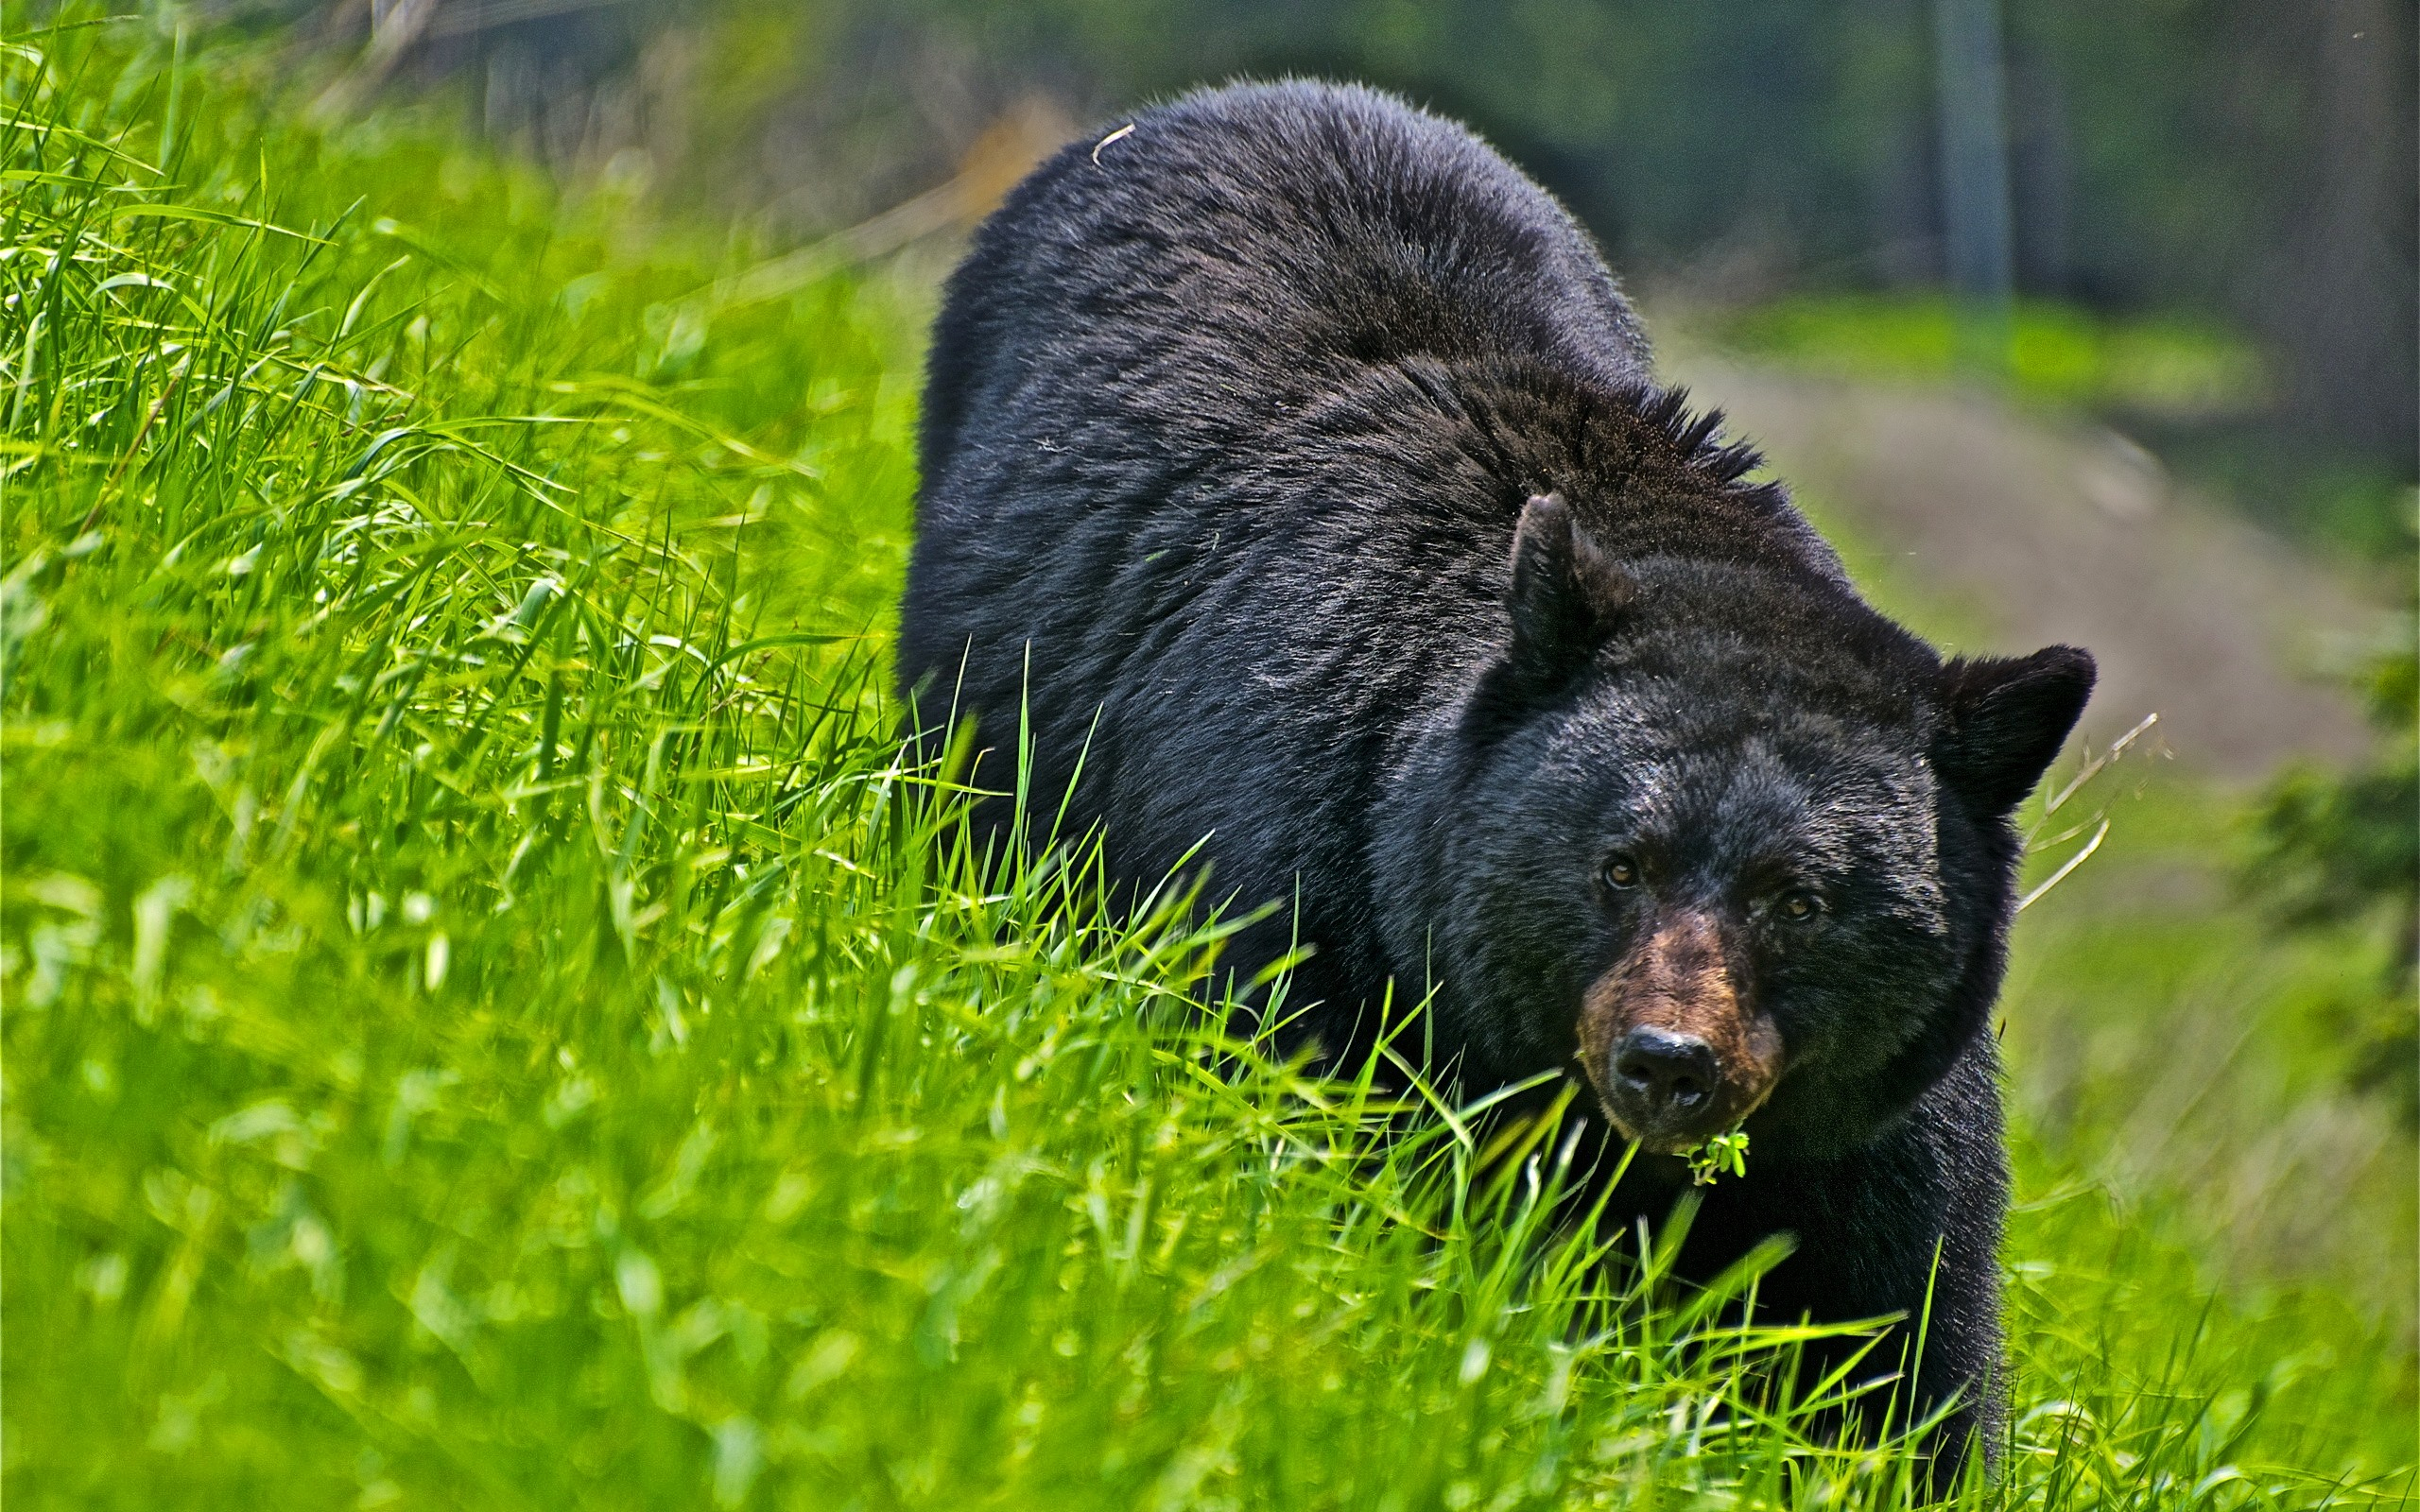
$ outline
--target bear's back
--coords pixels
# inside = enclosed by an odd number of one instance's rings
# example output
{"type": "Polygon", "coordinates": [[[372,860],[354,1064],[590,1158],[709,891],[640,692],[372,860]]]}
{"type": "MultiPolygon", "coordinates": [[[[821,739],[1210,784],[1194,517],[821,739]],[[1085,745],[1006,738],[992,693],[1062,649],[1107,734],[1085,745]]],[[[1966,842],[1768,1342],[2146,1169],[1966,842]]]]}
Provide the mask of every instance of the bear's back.
{"type": "MultiPolygon", "coordinates": [[[[1104,826],[1112,872],[1147,886],[1179,865],[1204,863],[1249,905],[1295,895],[1301,913],[1266,920],[1233,958],[1262,962],[1283,952],[1293,919],[1321,948],[1294,986],[1344,1010],[1382,966],[1366,891],[1374,805],[1409,732],[1435,723],[1499,648],[1507,551],[1525,484],[1675,444],[1633,407],[1651,388],[1636,320],[1587,236],[1554,200],[1466,130],[1367,89],[1291,83],[1215,90],[1142,112],[1125,129],[1066,148],[1028,179],[983,227],[936,320],[922,427],[918,535],[902,608],[897,673],[935,751],[943,725],[972,716],[983,786],[1023,771],[1034,831],[1104,826]]],[[[987,801],[977,818],[996,833],[1013,804],[987,801]]],[[[1692,476],[1693,496],[1723,485],[1692,476]]]]}
{"type": "Polygon", "coordinates": [[[1102,140],[1073,144],[1030,176],[988,222],[951,284],[935,333],[919,447],[928,497],[971,447],[1064,445],[1071,416],[1092,420],[1085,441],[1121,458],[1136,450],[1138,421],[1161,455],[1249,443],[1273,421],[1368,367],[1406,359],[1531,358],[1609,389],[1645,381],[1648,349],[1634,315],[1585,233],[1558,203],[1463,128],[1366,88],[1293,81],[1205,91],[1150,110],[1102,140]]]}

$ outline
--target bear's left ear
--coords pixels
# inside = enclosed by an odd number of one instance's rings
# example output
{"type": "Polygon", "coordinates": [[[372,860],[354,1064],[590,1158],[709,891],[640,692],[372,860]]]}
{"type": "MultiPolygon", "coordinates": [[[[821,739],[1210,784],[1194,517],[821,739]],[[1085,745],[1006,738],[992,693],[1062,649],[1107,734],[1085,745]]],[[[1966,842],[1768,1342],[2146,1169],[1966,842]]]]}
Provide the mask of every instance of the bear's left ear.
{"type": "Polygon", "coordinates": [[[1521,681],[1534,688],[1559,686],[1593,656],[1634,596],[1632,581],[1578,524],[1562,494],[1551,492],[1528,499],[1515,528],[1507,604],[1512,633],[1508,663],[1521,681]]]}
{"type": "Polygon", "coordinates": [[[2007,816],[2032,789],[2059,751],[2087,702],[2098,672],[2091,654],[2071,646],[2054,645],[2022,658],[1955,659],[1941,673],[1943,721],[1930,751],[1934,769],[1975,814],[1995,818],[2007,816]]]}

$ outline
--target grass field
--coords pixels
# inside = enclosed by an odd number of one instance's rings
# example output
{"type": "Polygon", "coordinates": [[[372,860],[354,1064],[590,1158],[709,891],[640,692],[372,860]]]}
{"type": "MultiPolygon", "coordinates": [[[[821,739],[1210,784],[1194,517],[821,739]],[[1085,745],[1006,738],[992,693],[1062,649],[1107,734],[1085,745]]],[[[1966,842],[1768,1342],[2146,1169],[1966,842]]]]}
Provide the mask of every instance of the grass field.
{"type": "MultiPolygon", "coordinates": [[[[2052,404],[2089,404],[2141,414],[2192,417],[2246,409],[2258,404],[2264,381],[2256,352],[2225,334],[2173,320],[2121,321],[2100,318],[2071,305],[2028,300],[2010,313],[2005,333],[2004,380],[2014,392],[2029,401],[2052,404]]],[[[1961,377],[1961,315],[1942,296],[1797,296],[1738,311],[1713,322],[1707,335],[1774,359],[1883,378],[1948,381],[1961,377]]]]}
{"type": "MultiPolygon", "coordinates": [[[[68,12],[75,25],[7,38],[0,278],[5,1040],[5,1493],[17,1505],[641,1505],[1550,1508],[1903,1504],[1907,1457],[1808,1445],[1764,1368],[1792,1335],[1726,1329],[1628,1236],[1550,1226],[1555,1143],[1480,1150],[1437,1108],[1392,1108],[1364,1082],[1320,1082],[1212,1031],[1197,1005],[1221,926],[1172,908],[1136,921],[1103,913],[1080,856],[994,874],[956,845],[948,785],[900,765],[883,696],[889,616],[908,534],[919,286],[841,271],[767,296],[742,237],[652,219],[610,183],[568,194],[452,136],[442,109],[307,125],[270,50],[68,12]]],[[[2297,1014],[2350,948],[2270,949],[2223,901],[2142,914],[2126,883],[2206,831],[2212,799],[2171,785],[2119,810],[2106,852],[2026,920],[2012,1020],[2022,1199],[2009,1247],[2016,1375],[2006,1477],[1971,1504],[2050,1509],[2403,1505],[2415,1485],[2410,1300],[2360,1246],[2392,1258],[2410,1215],[2409,1159],[2346,1144],[2236,1212],[2209,1198],[2272,1149],[2263,1121],[2344,1103],[2297,1014]],[[2206,1100],[2148,1127],[2130,1093],[2217,998],[2256,1045],[2205,1075],[2206,1100]],[[2329,1187],[2326,1254],[2274,1228],[2329,1187]]]]}

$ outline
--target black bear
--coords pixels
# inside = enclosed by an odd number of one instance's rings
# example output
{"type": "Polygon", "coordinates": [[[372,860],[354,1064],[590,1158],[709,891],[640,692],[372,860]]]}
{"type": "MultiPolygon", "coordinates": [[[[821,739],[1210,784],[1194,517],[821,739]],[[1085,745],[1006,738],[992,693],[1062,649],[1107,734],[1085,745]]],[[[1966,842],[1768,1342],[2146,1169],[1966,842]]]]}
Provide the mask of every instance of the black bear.
{"type": "Polygon", "coordinates": [[[1749,478],[1758,459],[1653,382],[1639,324],[1588,237],[1552,198],[1463,129],[1370,90],[1302,82],[1210,90],[1153,109],[1043,163],[982,227],[936,322],[922,425],[918,533],[901,619],[898,675],[929,726],[970,715],[996,765],[1029,731],[1036,826],[1100,827],[1115,871],[1140,883],[1206,861],[1220,895],[1284,905],[1241,940],[1245,969],[1305,944],[1286,1005],[1329,1054],[1355,1056],[1392,981],[1405,1001],[1432,993],[1434,1053],[1472,1093],[1550,1070],[1584,1075],[1594,1109],[1640,1149],[1613,1211],[1661,1219],[1688,1180],[1681,1152],[1745,1120],[1749,1170],[1708,1188],[1682,1260],[1703,1276],[1780,1230],[1797,1245],[1760,1290],[1768,1313],[1840,1320],[1930,1311],[1913,1393],[1921,1408],[1951,1402],[1938,1476],[1996,1419],[2000,1352],[1996,1257],[2007,1187],[1991,1007],[2001,980],[2019,848],[2010,816],[2059,750],[2092,689],[2091,657],[2062,645],[2018,659],[1945,660],[1867,605],[1779,488],[1749,478]]]}

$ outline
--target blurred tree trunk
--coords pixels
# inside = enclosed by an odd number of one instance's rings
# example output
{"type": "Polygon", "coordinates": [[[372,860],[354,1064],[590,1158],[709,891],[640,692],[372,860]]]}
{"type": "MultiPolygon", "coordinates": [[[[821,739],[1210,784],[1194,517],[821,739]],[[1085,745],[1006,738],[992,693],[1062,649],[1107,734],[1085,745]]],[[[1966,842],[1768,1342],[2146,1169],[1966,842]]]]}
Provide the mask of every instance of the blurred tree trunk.
{"type": "Polygon", "coordinates": [[[2300,34],[2307,51],[2308,179],[2289,189],[2284,227],[2256,303],[2260,322],[2284,361],[2285,402],[2293,427],[2395,455],[2411,463],[2420,421],[2420,362],[2415,362],[2415,215],[2420,213],[2420,188],[2414,182],[2411,6],[2402,0],[2323,0],[2264,7],[2264,28],[2273,43],[2300,34]]]}
{"type": "Polygon", "coordinates": [[[2008,362],[2014,271],[2002,25],[1996,0],[1937,0],[1935,10],[1947,283],[1958,304],[1962,357],[1966,366],[1983,372],[2004,372],[2008,362]]]}
{"type": "Polygon", "coordinates": [[[2069,295],[2074,148],[2068,106],[2060,71],[2034,49],[2014,49],[2009,67],[2012,217],[2016,286],[2027,293],[2056,298],[2069,295]]]}

